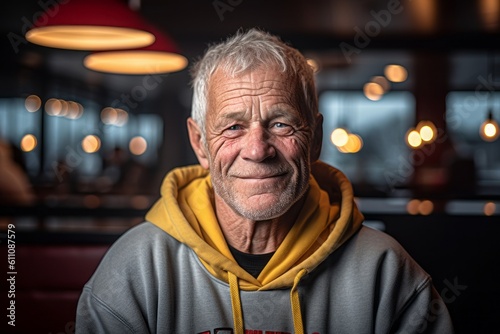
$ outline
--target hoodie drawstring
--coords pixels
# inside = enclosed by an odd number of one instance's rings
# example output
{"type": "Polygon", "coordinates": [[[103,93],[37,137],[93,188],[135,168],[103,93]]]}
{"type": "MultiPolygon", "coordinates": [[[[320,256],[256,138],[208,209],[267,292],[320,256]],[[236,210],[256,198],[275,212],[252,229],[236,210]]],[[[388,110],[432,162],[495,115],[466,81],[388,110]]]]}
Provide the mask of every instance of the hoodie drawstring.
{"type": "Polygon", "coordinates": [[[300,304],[298,289],[298,285],[303,276],[308,273],[306,269],[303,269],[299,271],[294,280],[294,282],[290,292],[291,307],[293,319],[294,329],[294,334],[304,334],[303,322],[300,304]]]}
{"type": "Polygon", "coordinates": [[[238,279],[236,275],[228,271],[228,278],[230,290],[230,294],[234,326],[234,334],[244,334],[244,328],[242,311],[241,304],[239,289],[238,279]]]}
{"type": "MultiPolygon", "coordinates": [[[[228,271],[228,277],[233,318],[234,328],[234,334],[244,334],[243,316],[242,312],[238,279],[236,275],[228,271]]],[[[304,334],[303,322],[298,289],[298,285],[303,276],[307,274],[307,269],[302,269],[297,274],[290,292],[290,298],[294,329],[294,334],[304,334]]]]}

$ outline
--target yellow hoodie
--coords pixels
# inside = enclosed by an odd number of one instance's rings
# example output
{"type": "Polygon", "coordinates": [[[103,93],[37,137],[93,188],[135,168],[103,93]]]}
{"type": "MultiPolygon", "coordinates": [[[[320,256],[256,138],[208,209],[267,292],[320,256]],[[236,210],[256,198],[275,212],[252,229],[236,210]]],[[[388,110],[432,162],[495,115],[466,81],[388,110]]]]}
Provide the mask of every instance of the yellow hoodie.
{"type": "Polygon", "coordinates": [[[364,218],[355,205],[351,184],[339,170],[320,162],[312,164],[312,173],[305,203],[295,223],[284,240],[258,277],[254,278],[236,263],[230,251],[217,221],[212,202],[213,191],[208,171],[199,166],[184,167],[171,171],[164,180],[161,190],[162,196],[147,214],[146,219],[159,227],[180,242],[187,245],[194,250],[208,271],[218,278],[229,283],[235,324],[235,333],[243,333],[243,323],[238,289],[247,290],[267,290],[283,288],[291,288],[291,302],[296,334],[303,331],[297,287],[301,277],[310,272],[315,268],[359,229],[364,218]]]}

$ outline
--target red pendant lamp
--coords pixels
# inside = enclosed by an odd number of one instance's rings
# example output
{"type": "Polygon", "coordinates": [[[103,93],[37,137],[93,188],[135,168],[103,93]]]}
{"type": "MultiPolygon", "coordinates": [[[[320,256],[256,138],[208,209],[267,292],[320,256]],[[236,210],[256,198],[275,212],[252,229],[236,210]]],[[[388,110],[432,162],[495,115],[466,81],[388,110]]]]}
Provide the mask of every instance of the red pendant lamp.
{"type": "Polygon", "coordinates": [[[35,27],[26,33],[26,39],[33,43],[48,47],[76,50],[86,50],[90,51],[101,50],[111,50],[143,47],[152,44],[155,40],[155,36],[146,29],[147,24],[138,13],[130,9],[125,1],[115,0],[71,0],[64,3],[58,3],[38,17],[38,21],[34,22],[35,27]]]}
{"type": "Polygon", "coordinates": [[[92,70],[101,72],[117,74],[144,75],[147,74],[161,74],[179,71],[185,68],[189,61],[183,56],[178,53],[175,43],[166,35],[161,30],[149,25],[148,30],[152,32],[156,38],[154,43],[144,48],[124,50],[95,52],[85,57],[84,62],[85,67],[92,70]]]}

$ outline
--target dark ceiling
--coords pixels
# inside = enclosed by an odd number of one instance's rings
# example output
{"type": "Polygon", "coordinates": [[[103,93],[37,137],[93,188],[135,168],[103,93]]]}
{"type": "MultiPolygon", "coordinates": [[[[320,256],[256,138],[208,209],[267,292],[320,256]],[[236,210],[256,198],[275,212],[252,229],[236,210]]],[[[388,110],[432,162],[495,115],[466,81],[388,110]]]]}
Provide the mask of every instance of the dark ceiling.
{"type": "MultiPolygon", "coordinates": [[[[299,0],[277,1],[249,0],[131,0],[130,3],[139,3],[140,11],[148,20],[173,36],[185,52],[189,53],[210,41],[217,40],[232,33],[241,27],[245,28],[257,26],[278,34],[291,41],[300,48],[321,49],[337,48],[340,41],[352,41],[358,29],[365,31],[370,29],[374,32],[370,47],[403,48],[481,48],[498,46],[486,42],[498,39],[500,12],[498,1],[492,0],[463,0],[459,1],[447,0],[323,0],[303,1],[299,0]],[[374,21],[380,24],[378,32],[374,21]]],[[[57,4],[57,0],[21,0],[9,2],[7,10],[2,10],[0,26],[4,36],[9,32],[20,33],[27,21],[32,22],[33,15],[43,9],[43,4],[57,4]]],[[[72,0],[60,0],[61,3],[72,0]]]]}
{"type": "Polygon", "coordinates": [[[149,20],[174,36],[181,44],[191,48],[191,44],[219,39],[232,33],[241,27],[245,28],[257,26],[278,34],[301,49],[336,49],[341,41],[352,42],[360,29],[370,35],[370,48],[413,48],[442,49],[455,48],[459,49],[484,48],[494,46],[486,42],[492,39],[498,41],[499,24],[500,14],[498,1],[478,0],[473,1],[427,0],[367,0],[351,1],[345,0],[283,1],[243,0],[174,1],[162,0],[142,0],[141,11],[149,20]]]}
{"type": "MultiPolygon", "coordinates": [[[[374,66],[372,60],[380,61],[393,57],[405,57],[417,53],[445,53],[460,60],[463,68],[477,67],[484,68],[485,53],[500,47],[500,3],[495,0],[458,1],[446,0],[368,0],[350,1],[346,0],[282,1],[242,0],[130,0],[140,6],[140,11],[147,20],[173,37],[181,52],[192,61],[200,55],[208,44],[224,38],[240,28],[259,27],[278,35],[305,53],[315,55],[327,67],[344,68],[351,64],[347,61],[346,52],[354,58],[364,59],[365,67],[351,71],[362,74],[359,80],[365,80],[366,70],[374,66]],[[479,57],[460,56],[464,52],[468,54],[480,53],[479,57]]],[[[58,0],[21,0],[9,2],[8,9],[1,12],[0,31],[3,36],[1,50],[4,61],[1,68],[4,77],[10,73],[15,75],[17,67],[43,68],[45,74],[77,77],[87,82],[94,81],[121,89],[126,85],[133,85],[136,79],[91,73],[81,65],[83,52],[64,51],[34,46],[22,40],[23,33],[36,15],[48,4],[55,4],[58,0]]],[[[188,75],[184,71],[177,76],[184,78],[188,75]]],[[[4,91],[10,87],[4,82],[2,86],[4,91]]]]}

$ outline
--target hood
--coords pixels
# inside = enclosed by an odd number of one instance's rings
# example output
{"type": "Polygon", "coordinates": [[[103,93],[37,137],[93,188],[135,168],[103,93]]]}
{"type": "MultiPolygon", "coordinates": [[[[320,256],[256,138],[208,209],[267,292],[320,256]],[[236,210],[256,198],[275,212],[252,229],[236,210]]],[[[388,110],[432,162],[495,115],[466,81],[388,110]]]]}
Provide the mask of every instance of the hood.
{"type": "Polygon", "coordinates": [[[310,272],[358,230],[364,218],[355,205],[351,184],[342,172],[322,162],[317,162],[312,165],[312,174],[306,200],[296,222],[257,279],[252,276],[239,266],[234,259],[219,227],[213,207],[213,192],[209,172],[198,165],[178,168],[171,171],[165,178],[161,188],[161,197],[146,215],[146,219],[162,229],[180,242],[185,244],[194,250],[204,265],[212,274],[225,282],[229,282],[228,272],[238,277],[239,288],[245,290],[263,290],[292,287],[299,272],[310,272]]]}

